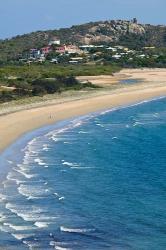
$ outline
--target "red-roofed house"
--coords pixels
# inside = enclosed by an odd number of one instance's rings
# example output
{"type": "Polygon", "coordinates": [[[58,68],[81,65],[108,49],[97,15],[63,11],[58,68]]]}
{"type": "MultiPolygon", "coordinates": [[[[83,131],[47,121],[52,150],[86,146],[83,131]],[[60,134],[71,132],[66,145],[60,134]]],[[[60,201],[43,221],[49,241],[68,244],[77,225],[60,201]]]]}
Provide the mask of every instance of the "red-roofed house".
{"type": "Polygon", "coordinates": [[[51,50],[51,46],[48,46],[44,47],[41,49],[43,55],[44,54],[48,54],[51,50]]]}
{"type": "Polygon", "coordinates": [[[56,47],[56,52],[62,54],[64,54],[66,51],[66,46],[62,46],[57,48],[56,47]]]}

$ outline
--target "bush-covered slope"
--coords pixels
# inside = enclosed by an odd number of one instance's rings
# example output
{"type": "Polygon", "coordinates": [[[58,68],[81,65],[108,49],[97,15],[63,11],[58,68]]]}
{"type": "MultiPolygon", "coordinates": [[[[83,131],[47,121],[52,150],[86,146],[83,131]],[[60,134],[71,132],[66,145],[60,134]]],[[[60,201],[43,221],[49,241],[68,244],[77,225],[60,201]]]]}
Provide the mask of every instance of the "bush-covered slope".
{"type": "Polygon", "coordinates": [[[40,48],[48,44],[52,37],[56,36],[60,39],[62,43],[88,44],[112,44],[125,45],[129,47],[155,46],[160,47],[166,47],[166,26],[158,26],[137,24],[137,20],[133,21],[112,20],[112,21],[91,22],[86,24],[73,26],[70,28],[55,30],[39,31],[24,35],[15,37],[11,39],[1,40],[0,43],[0,62],[4,61],[8,59],[13,59],[17,58],[19,54],[32,48],[40,48]]]}

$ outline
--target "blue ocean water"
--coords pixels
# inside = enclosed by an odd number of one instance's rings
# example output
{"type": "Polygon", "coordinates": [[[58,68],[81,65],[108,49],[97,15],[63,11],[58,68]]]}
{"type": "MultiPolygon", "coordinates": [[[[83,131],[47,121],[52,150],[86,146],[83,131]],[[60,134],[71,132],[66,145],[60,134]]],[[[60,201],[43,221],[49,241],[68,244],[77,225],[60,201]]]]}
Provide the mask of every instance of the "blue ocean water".
{"type": "Polygon", "coordinates": [[[124,85],[124,84],[126,85],[135,84],[133,85],[138,84],[144,81],[141,80],[143,79],[136,79],[130,78],[128,79],[124,79],[120,80],[120,83],[124,85]]]}
{"type": "Polygon", "coordinates": [[[165,196],[166,186],[166,97],[161,99],[148,101],[128,107],[119,108],[72,120],[60,126],[46,130],[41,133],[34,132],[32,138],[16,145],[11,154],[2,154],[4,166],[7,162],[10,166],[6,170],[6,178],[4,174],[0,190],[0,249],[11,250],[37,249],[46,250],[54,249],[63,250],[103,250],[107,249],[114,250],[166,250],[166,200],[165,196]]]}

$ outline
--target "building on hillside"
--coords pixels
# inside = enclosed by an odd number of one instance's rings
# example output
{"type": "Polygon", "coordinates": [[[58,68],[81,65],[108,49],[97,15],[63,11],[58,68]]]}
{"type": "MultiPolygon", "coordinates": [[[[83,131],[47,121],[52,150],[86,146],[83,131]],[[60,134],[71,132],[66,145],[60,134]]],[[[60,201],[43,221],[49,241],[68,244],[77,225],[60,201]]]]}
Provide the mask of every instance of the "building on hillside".
{"type": "Polygon", "coordinates": [[[145,58],[147,56],[144,54],[140,54],[142,55],[137,55],[137,58],[145,58]]]}
{"type": "Polygon", "coordinates": [[[56,52],[62,54],[66,53],[71,54],[82,54],[82,51],[79,49],[80,48],[74,45],[64,45],[60,47],[58,47],[56,48],[56,52]]]}
{"type": "Polygon", "coordinates": [[[89,49],[97,47],[94,45],[82,45],[80,46],[79,47],[79,48],[84,50],[85,49],[89,49]]]}
{"type": "Polygon", "coordinates": [[[41,53],[40,50],[39,50],[35,48],[31,49],[30,48],[29,57],[30,58],[39,58],[41,53]]]}
{"type": "Polygon", "coordinates": [[[51,47],[49,46],[45,46],[47,47],[44,47],[40,50],[43,52],[41,53],[45,55],[49,54],[50,51],[51,53],[51,47]]]}
{"type": "Polygon", "coordinates": [[[123,50],[124,48],[125,47],[121,45],[117,45],[114,47],[120,50],[123,50]]]}
{"type": "Polygon", "coordinates": [[[119,60],[122,56],[123,55],[115,54],[117,55],[114,55],[111,57],[117,60],[119,60]]]}
{"type": "Polygon", "coordinates": [[[58,60],[56,58],[52,58],[50,62],[51,63],[58,64],[58,60]]]}
{"type": "Polygon", "coordinates": [[[74,57],[69,59],[72,61],[76,61],[81,62],[85,59],[82,57],[74,57]]]}
{"type": "Polygon", "coordinates": [[[65,46],[61,46],[56,48],[56,52],[60,54],[64,54],[66,51],[65,46]]]}
{"type": "Polygon", "coordinates": [[[81,54],[82,52],[79,47],[78,47],[75,45],[68,45],[66,46],[65,47],[65,51],[70,54],[81,54]]]}
{"type": "Polygon", "coordinates": [[[109,47],[105,49],[108,50],[109,50],[113,52],[117,52],[117,48],[112,47],[109,47]]]}
{"type": "Polygon", "coordinates": [[[148,50],[149,49],[155,49],[157,47],[151,46],[146,46],[148,47],[145,47],[143,48],[148,50]]]}
{"type": "Polygon", "coordinates": [[[54,45],[60,45],[61,43],[60,39],[59,39],[56,37],[55,37],[51,39],[49,43],[49,46],[54,45]]]}
{"type": "Polygon", "coordinates": [[[69,63],[72,64],[78,64],[80,62],[76,60],[70,60],[69,63]]]}

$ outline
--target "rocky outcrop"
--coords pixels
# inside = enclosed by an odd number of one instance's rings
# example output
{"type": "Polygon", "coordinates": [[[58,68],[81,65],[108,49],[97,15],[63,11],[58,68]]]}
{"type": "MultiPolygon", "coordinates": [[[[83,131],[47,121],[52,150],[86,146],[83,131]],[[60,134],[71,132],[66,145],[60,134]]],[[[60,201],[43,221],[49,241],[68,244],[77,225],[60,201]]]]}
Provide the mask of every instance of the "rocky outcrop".
{"type": "Polygon", "coordinates": [[[16,59],[18,55],[33,48],[40,48],[49,44],[49,41],[55,36],[62,41],[61,43],[82,45],[83,44],[106,43],[110,44],[122,45],[133,48],[140,48],[146,46],[166,47],[166,26],[160,25],[156,26],[148,24],[147,25],[139,24],[135,18],[131,21],[119,20],[113,20],[96,22],[92,22],[81,25],[72,26],[71,28],[65,28],[57,30],[40,31],[15,37],[11,39],[1,40],[0,43],[0,63],[8,59],[16,59]]]}
{"type": "MultiPolygon", "coordinates": [[[[113,21],[109,21],[94,23],[89,24],[90,27],[87,26],[86,34],[82,34],[82,26],[80,26],[80,31],[78,31],[79,35],[79,41],[77,42],[88,44],[98,42],[109,42],[118,41],[120,37],[125,35],[128,34],[133,34],[141,36],[144,36],[146,32],[144,26],[140,24],[135,23],[132,21],[126,21],[120,20],[116,21],[112,20],[113,21]]],[[[77,33],[77,38],[75,33],[74,32],[73,38],[77,39],[78,38],[78,34],[77,33]]],[[[72,29],[74,29],[78,28],[78,26],[73,26],[72,29]]]]}

